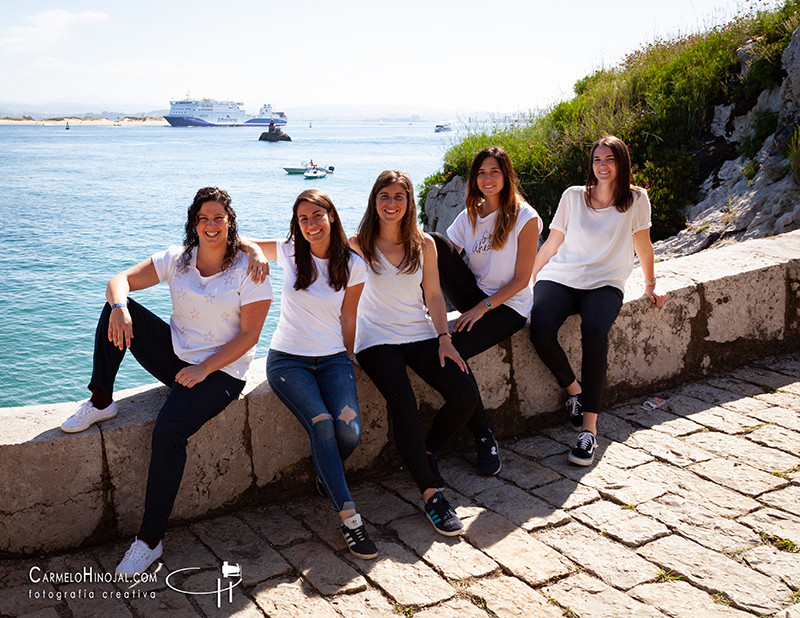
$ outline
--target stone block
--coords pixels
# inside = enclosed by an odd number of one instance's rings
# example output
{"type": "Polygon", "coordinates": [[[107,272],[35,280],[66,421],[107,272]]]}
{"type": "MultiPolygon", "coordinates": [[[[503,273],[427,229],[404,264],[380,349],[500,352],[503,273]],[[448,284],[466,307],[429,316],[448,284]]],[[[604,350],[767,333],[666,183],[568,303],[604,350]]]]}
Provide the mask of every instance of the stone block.
{"type": "Polygon", "coordinates": [[[560,475],[551,469],[547,468],[536,463],[527,458],[518,456],[513,451],[507,450],[502,451],[502,467],[496,476],[512,482],[523,489],[529,489],[552,482],[560,478],[560,475]]]}
{"type": "MultiPolygon", "coordinates": [[[[625,405],[613,408],[609,412],[609,416],[613,415],[631,422],[637,425],[648,428],[675,436],[683,436],[701,430],[703,426],[690,420],[668,412],[663,408],[652,410],[644,410],[641,405],[635,404],[633,405],[625,405]]],[[[605,417],[602,425],[606,424],[605,417]]]]}
{"type": "MultiPolygon", "coordinates": [[[[769,448],[756,443],[765,441],[778,434],[791,434],[791,432],[773,426],[777,431],[763,431],[768,427],[762,427],[748,434],[746,438],[737,436],[731,436],[716,432],[702,432],[687,436],[685,440],[686,444],[693,445],[706,452],[747,464],[757,469],[768,473],[785,471],[800,464],[800,458],[788,454],[774,448],[769,448]]],[[[797,434],[798,442],[800,448],[800,434],[797,434]]]]}
{"type": "Polygon", "coordinates": [[[703,618],[749,618],[752,614],[716,603],[712,596],[684,581],[669,581],[658,583],[648,583],[637,586],[629,591],[629,595],[638,600],[661,611],[668,616],[675,618],[683,618],[689,616],[703,616],[703,618]]]}
{"type": "Polygon", "coordinates": [[[37,551],[62,549],[79,545],[93,533],[104,517],[103,457],[101,435],[96,426],[76,435],[64,434],[59,425],[76,410],[76,404],[58,404],[30,407],[0,409],[0,419],[3,425],[3,436],[0,448],[0,467],[4,472],[0,477],[0,551],[16,553],[33,553],[37,551]]]}
{"type": "Polygon", "coordinates": [[[487,609],[500,618],[559,618],[563,617],[563,612],[540,593],[517,578],[502,575],[495,578],[484,578],[476,580],[469,585],[468,592],[483,601],[487,609]]]}
{"type": "MultiPolygon", "coordinates": [[[[279,616],[287,618],[340,618],[339,614],[333,607],[329,601],[316,592],[308,582],[298,578],[281,578],[266,582],[258,586],[253,593],[256,604],[269,616],[279,616]]],[[[264,616],[259,611],[259,616],[264,616]]]]}
{"type": "Polygon", "coordinates": [[[557,577],[561,577],[571,572],[574,568],[566,560],[550,547],[521,530],[509,520],[490,511],[486,511],[465,523],[465,533],[471,544],[486,553],[503,567],[504,571],[532,586],[541,585],[557,577]]]}
{"type": "Polygon", "coordinates": [[[600,498],[600,494],[597,490],[578,483],[570,479],[563,478],[559,480],[544,486],[532,489],[531,493],[545,500],[553,505],[567,510],[581,506],[592,502],[600,498]]]}
{"type": "Polygon", "coordinates": [[[585,573],[577,573],[552,585],[546,587],[542,590],[543,594],[582,618],[601,618],[631,616],[638,618],[665,618],[665,614],[636,600],[603,582],[585,573]]]}
{"type": "Polygon", "coordinates": [[[796,546],[800,545],[800,516],[796,511],[791,513],[767,507],[763,509],[753,512],[740,518],[739,521],[751,527],[759,533],[768,535],[783,540],[789,540],[796,546]]]}
{"type": "Polygon", "coordinates": [[[641,515],[633,509],[627,509],[613,503],[605,501],[599,501],[574,509],[570,514],[578,521],[630,547],[635,547],[670,534],[669,528],[651,518],[641,515]]]}
{"type": "Polygon", "coordinates": [[[800,590],[800,554],[794,552],[780,551],[771,545],[763,545],[749,550],[741,554],[743,560],[750,567],[776,580],[781,580],[792,590],[800,590]]]}
{"type": "Polygon", "coordinates": [[[550,546],[606,583],[615,587],[627,590],[639,584],[655,580],[659,573],[658,568],[645,560],[630,549],[603,536],[577,523],[567,525],[537,533],[536,538],[550,546]]]}
{"type": "Polygon", "coordinates": [[[480,551],[458,537],[446,537],[434,533],[430,525],[426,525],[421,514],[392,521],[389,525],[397,534],[401,542],[411,549],[425,561],[449,580],[460,580],[486,576],[498,569],[498,564],[480,551]]]}
{"type": "Polygon", "coordinates": [[[710,460],[691,465],[689,469],[697,474],[714,482],[740,492],[746,495],[755,497],[765,492],[775,490],[787,485],[787,481],[739,462],[722,458],[715,458],[710,460]]]}
{"type": "Polygon", "coordinates": [[[327,596],[343,593],[351,593],[365,590],[367,586],[366,580],[346,562],[342,560],[325,545],[319,542],[311,540],[292,545],[281,550],[284,557],[320,593],[327,596]]]}
{"type": "Polygon", "coordinates": [[[376,589],[369,589],[362,592],[344,595],[339,595],[329,600],[331,605],[339,611],[342,616],[357,616],[360,618],[397,618],[398,615],[393,605],[376,589]]]}
{"type": "MultiPolygon", "coordinates": [[[[741,414],[734,413],[727,409],[691,396],[684,395],[679,392],[670,397],[667,406],[671,412],[708,428],[730,434],[740,433],[757,428],[761,423],[752,417],[741,414]]],[[[688,391],[697,394],[695,390],[688,391]]],[[[680,389],[681,392],[688,389],[680,389]]]]}
{"type": "Polygon", "coordinates": [[[647,544],[638,550],[641,555],[665,569],[669,569],[685,577],[688,582],[708,592],[726,594],[735,607],[761,615],[773,614],[788,602],[791,592],[786,586],[771,579],[718,552],[713,551],[676,535],[672,535],[647,544]]]}
{"type": "MultiPolygon", "coordinates": [[[[786,452],[795,454],[800,453],[800,432],[791,430],[777,425],[771,424],[757,429],[748,435],[748,439],[758,443],[766,445],[773,448],[767,450],[779,449],[786,452]]],[[[797,467],[800,463],[800,459],[792,455],[788,455],[781,460],[784,463],[793,462],[792,465],[776,469],[782,471],[797,467]]]]}
{"type": "Polygon", "coordinates": [[[570,521],[569,515],[561,509],[554,508],[546,502],[529,494],[523,490],[511,485],[504,485],[488,489],[472,497],[478,503],[510,520],[525,530],[530,531],[549,526],[557,526],[570,521]]]}
{"type": "Polygon", "coordinates": [[[467,618],[483,618],[487,615],[474,604],[464,599],[454,599],[430,608],[424,609],[418,613],[413,614],[419,618],[449,618],[456,616],[467,618]]]}
{"type": "Polygon", "coordinates": [[[767,493],[760,496],[759,500],[772,507],[783,510],[790,513],[800,511],[800,486],[793,485],[774,492],[767,493]]]}
{"type": "Polygon", "coordinates": [[[311,532],[302,526],[300,522],[286,513],[282,508],[275,506],[264,506],[242,510],[238,515],[253,529],[273,545],[279,547],[291,544],[297,541],[311,539],[311,532]]]}
{"type": "MultiPolygon", "coordinates": [[[[170,520],[174,521],[197,517],[236,499],[252,484],[251,458],[243,446],[247,412],[245,400],[240,397],[188,439],[186,467],[170,520]]],[[[153,427],[163,401],[160,397],[154,397],[137,404],[134,414],[122,416],[122,412],[104,426],[103,431],[109,474],[119,530],[127,535],[137,532],[142,518],[153,427]]],[[[167,389],[161,388],[160,395],[165,396],[167,389]]]]}

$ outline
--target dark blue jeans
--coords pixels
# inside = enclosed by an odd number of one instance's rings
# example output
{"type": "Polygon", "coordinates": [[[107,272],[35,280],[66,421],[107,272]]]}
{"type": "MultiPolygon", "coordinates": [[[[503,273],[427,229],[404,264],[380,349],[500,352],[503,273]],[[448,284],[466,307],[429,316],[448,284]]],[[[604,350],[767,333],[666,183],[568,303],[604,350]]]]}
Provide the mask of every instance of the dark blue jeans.
{"type": "Polygon", "coordinates": [[[318,476],[336,512],[356,508],[346,483],[343,462],[353,453],[361,438],[361,423],[353,368],[345,352],[321,357],[307,357],[290,354],[270,349],[267,362],[267,377],[272,390],[302,424],[310,438],[313,463],[318,476]]]}
{"type": "MultiPolygon", "coordinates": [[[[474,275],[450,241],[443,235],[435,232],[431,234],[437,246],[438,266],[442,291],[455,309],[463,313],[470,309],[487,298],[487,294],[480,289],[474,275]]],[[[472,326],[471,331],[463,330],[452,334],[453,343],[461,356],[466,360],[505,340],[523,327],[528,319],[505,305],[500,305],[486,314],[472,326]]],[[[475,412],[466,424],[476,438],[485,437],[490,431],[488,419],[482,402],[480,398],[475,412]]],[[[474,381],[474,374],[470,374],[474,381]]]]}
{"type": "Polygon", "coordinates": [[[534,303],[531,315],[530,335],[537,354],[554,375],[559,385],[564,389],[576,379],[565,353],[558,341],[558,331],[568,316],[577,314],[581,316],[582,360],[581,365],[581,401],[584,412],[599,413],[606,380],[607,366],[608,333],[622,306],[623,294],[617,287],[609,286],[586,290],[577,289],[549,281],[540,281],[535,284],[534,303]]]}
{"type": "Polygon", "coordinates": [[[438,480],[431,469],[426,450],[434,454],[461,428],[472,415],[479,401],[478,389],[470,374],[463,373],[452,360],[447,359],[444,367],[439,366],[437,338],[410,343],[375,345],[357,353],[359,363],[386,400],[391,419],[396,445],[407,468],[421,492],[438,486],[438,480]],[[436,416],[426,438],[423,434],[416,398],[407,373],[408,366],[422,379],[442,395],[445,403],[436,416]]]}
{"type": "MultiPolygon", "coordinates": [[[[153,432],[151,456],[148,474],[144,514],[139,534],[158,539],[163,538],[184,471],[188,438],[195,433],[209,420],[217,415],[239,396],[246,383],[221,371],[212,372],[205,380],[189,389],[174,382],[174,377],[180,369],[188,365],[174,354],[169,325],[160,318],[133,300],[128,299],[128,307],[131,314],[134,334],[130,350],[143,367],[157,379],[172,389],[158,415],[153,432]]],[[[114,380],[125,353],[108,340],[107,333],[111,308],[106,302],[96,329],[92,379],[89,387],[99,386],[109,397],[113,395],[114,380]]]]}

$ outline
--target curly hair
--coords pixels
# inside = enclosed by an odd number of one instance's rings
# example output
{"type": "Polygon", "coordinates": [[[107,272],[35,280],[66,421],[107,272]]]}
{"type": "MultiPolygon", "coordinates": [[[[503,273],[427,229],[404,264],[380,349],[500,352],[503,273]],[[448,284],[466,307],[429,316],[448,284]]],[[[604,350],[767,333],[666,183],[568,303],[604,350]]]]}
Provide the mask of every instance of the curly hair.
{"type": "Polygon", "coordinates": [[[377,197],[382,189],[397,182],[405,189],[407,197],[407,208],[401,223],[401,239],[404,249],[404,257],[399,266],[400,273],[414,273],[420,268],[421,258],[424,242],[423,234],[417,223],[417,217],[413,186],[410,177],[405,172],[397,170],[385,170],[379,175],[374,184],[369,197],[367,208],[358,227],[357,236],[365,262],[373,272],[377,272],[376,242],[380,231],[380,219],[377,213],[377,197]]]}
{"type": "Polygon", "coordinates": [[[287,240],[294,240],[297,275],[294,285],[295,290],[307,289],[316,279],[317,275],[316,267],[312,258],[310,244],[303,235],[298,218],[298,207],[303,202],[308,202],[324,208],[331,217],[330,244],[328,254],[328,277],[330,285],[336,292],[346,287],[349,280],[350,270],[350,256],[352,252],[348,244],[347,238],[337,211],[330,198],[324,192],[314,189],[308,189],[298,195],[293,206],[290,228],[287,240]]]}
{"type": "Polygon", "coordinates": [[[199,218],[199,212],[203,204],[214,201],[222,205],[228,218],[228,228],[226,250],[222,263],[222,270],[226,270],[235,258],[240,248],[240,244],[235,212],[231,206],[231,199],[227,191],[214,187],[206,187],[198,190],[187,212],[187,220],[185,226],[185,237],[183,242],[184,250],[180,258],[180,270],[186,270],[190,263],[192,248],[199,246],[199,237],[196,230],[199,218]]]}

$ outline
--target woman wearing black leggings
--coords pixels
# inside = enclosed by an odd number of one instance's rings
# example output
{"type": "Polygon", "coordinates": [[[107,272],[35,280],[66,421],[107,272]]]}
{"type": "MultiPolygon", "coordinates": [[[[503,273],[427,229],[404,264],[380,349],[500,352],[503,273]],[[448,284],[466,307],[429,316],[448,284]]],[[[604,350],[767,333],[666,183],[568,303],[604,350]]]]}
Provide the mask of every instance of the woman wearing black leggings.
{"type": "Polygon", "coordinates": [[[535,299],[531,315],[531,338],[538,355],[567,392],[567,406],[570,422],[580,432],[576,445],[569,454],[569,462],[586,467],[593,462],[596,446],[597,420],[606,379],[608,333],[622,306],[625,282],[632,271],[634,250],[639,258],[646,282],[644,293],[655,307],[662,307],[666,296],[655,294],[654,257],[650,234],[650,203],[645,190],[631,185],[630,155],[626,144],[615,136],[606,136],[591,146],[590,169],[586,187],[574,186],[565,190],[551,224],[549,236],[536,257],[533,273],[535,284],[535,299]],[[580,314],[582,345],[581,382],[577,380],[557,337],[561,325],[572,314],[580,314]]]}

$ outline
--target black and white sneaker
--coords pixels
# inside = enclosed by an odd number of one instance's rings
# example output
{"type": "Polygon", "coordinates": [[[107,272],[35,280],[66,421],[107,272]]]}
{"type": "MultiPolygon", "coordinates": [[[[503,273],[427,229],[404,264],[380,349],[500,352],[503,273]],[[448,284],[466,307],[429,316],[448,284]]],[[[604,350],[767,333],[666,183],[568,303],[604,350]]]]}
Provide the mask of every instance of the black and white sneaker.
{"type": "Polygon", "coordinates": [[[441,492],[436,492],[425,504],[425,512],[429,520],[437,531],[441,534],[447,536],[458,536],[463,530],[463,524],[458,517],[454,510],[443,496],[441,492]]]}
{"type": "Polygon", "coordinates": [[[343,536],[350,552],[354,556],[361,559],[373,559],[377,557],[378,551],[376,546],[369,536],[359,514],[356,514],[345,520],[341,528],[343,536]]]}
{"type": "Polygon", "coordinates": [[[491,476],[495,475],[501,470],[502,466],[499,454],[499,447],[491,431],[487,436],[475,439],[477,458],[477,467],[478,473],[484,476],[491,476]]]}
{"type": "Polygon", "coordinates": [[[566,402],[566,407],[569,419],[569,422],[573,429],[580,431],[582,427],[583,418],[582,417],[582,408],[579,396],[581,395],[569,396],[566,402]]]}
{"type": "Polygon", "coordinates": [[[585,430],[578,435],[577,444],[571,451],[568,458],[571,463],[583,466],[588,466],[592,464],[597,444],[595,436],[591,431],[585,430]]]}
{"type": "Polygon", "coordinates": [[[446,484],[440,472],[438,464],[438,459],[436,454],[431,453],[427,455],[431,470],[436,481],[436,487],[439,491],[443,491],[446,484]]]}

